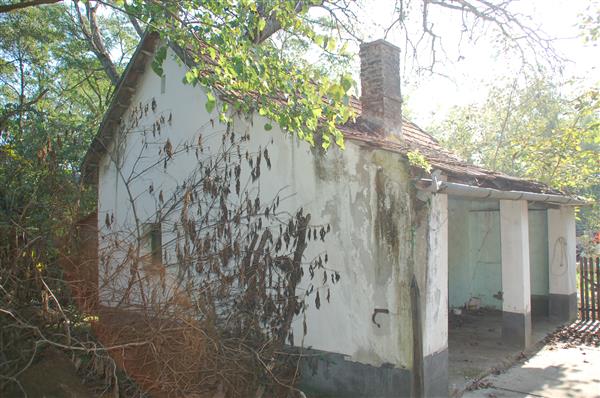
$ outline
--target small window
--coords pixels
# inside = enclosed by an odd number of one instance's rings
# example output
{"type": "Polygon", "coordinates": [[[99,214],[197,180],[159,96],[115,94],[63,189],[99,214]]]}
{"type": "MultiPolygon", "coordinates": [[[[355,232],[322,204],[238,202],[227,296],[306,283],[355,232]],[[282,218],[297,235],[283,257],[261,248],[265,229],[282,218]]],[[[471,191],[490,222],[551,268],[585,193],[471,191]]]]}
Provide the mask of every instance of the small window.
{"type": "Polygon", "coordinates": [[[162,236],[161,223],[149,223],[144,225],[144,233],[142,245],[143,245],[143,255],[149,265],[162,265],[162,236]]]}
{"type": "Polygon", "coordinates": [[[162,76],[161,77],[161,94],[164,94],[166,91],[166,76],[164,75],[162,76]]]}

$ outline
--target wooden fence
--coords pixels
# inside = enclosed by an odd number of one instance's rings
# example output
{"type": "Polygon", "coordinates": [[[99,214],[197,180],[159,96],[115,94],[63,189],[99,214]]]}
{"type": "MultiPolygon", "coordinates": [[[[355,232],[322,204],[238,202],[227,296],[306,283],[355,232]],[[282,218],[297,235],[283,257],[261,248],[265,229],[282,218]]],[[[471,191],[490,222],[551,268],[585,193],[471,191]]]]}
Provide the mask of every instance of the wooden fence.
{"type": "Polygon", "coordinates": [[[581,257],[579,265],[579,299],[580,319],[585,320],[600,320],[600,257],[581,257]]]}

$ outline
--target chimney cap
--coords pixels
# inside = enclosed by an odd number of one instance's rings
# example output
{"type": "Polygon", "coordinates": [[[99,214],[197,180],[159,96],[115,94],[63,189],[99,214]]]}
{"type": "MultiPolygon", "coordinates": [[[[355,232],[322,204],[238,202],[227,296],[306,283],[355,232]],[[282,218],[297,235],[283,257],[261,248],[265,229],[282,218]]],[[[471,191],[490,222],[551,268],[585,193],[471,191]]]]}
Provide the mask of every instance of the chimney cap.
{"type": "Polygon", "coordinates": [[[364,42],[364,41],[360,43],[360,50],[361,50],[368,47],[380,45],[384,45],[392,48],[400,52],[400,47],[399,47],[384,39],[379,39],[369,42],[364,42]]]}

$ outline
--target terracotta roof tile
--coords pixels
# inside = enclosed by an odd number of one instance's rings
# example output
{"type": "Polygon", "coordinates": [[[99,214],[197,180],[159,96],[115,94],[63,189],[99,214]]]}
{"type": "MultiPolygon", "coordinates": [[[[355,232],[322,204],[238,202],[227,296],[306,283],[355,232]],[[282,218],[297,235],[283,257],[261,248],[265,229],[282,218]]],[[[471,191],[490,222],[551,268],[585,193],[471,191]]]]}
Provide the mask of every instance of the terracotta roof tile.
{"type": "Polygon", "coordinates": [[[360,115],[362,111],[360,101],[354,97],[349,102],[357,114],[357,122],[351,122],[340,127],[345,137],[362,145],[392,151],[405,155],[410,151],[418,150],[428,161],[434,169],[442,170],[448,177],[452,181],[503,190],[517,190],[540,193],[564,194],[561,192],[553,189],[542,183],[508,175],[501,172],[492,171],[469,163],[445,148],[434,137],[406,118],[403,118],[401,138],[394,135],[383,135],[372,130],[367,123],[362,122],[360,115]]]}

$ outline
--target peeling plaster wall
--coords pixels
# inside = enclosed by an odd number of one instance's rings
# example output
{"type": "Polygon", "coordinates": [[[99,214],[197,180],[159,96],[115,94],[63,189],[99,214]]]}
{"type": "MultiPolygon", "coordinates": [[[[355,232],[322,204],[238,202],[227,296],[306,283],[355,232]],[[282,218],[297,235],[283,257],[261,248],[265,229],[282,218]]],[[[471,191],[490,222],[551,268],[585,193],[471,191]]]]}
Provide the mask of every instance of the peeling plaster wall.
{"type": "Polygon", "coordinates": [[[424,355],[431,355],[447,349],[448,336],[448,264],[448,196],[444,194],[431,195],[431,207],[428,238],[429,244],[428,263],[424,295],[426,299],[425,315],[424,348],[424,355]]]}
{"type": "MultiPolygon", "coordinates": [[[[251,120],[235,118],[234,131],[250,133],[250,148],[270,146],[271,172],[264,168],[260,181],[260,196],[269,199],[280,193],[284,207],[293,212],[300,207],[312,215],[311,224],[331,224],[331,232],[324,243],[311,243],[304,257],[310,259],[326,250],[329,255],[329,265],[341,274],[340,282],[331,287],[331,303],[323,299],[319,311],[310,300],[307,315],[308,334],[302,339],[302,321],[298,319],[294,327],[295,342],[315,349],[343,354],[348,360],[376,366],[387,364],[410,369],[413,363],[410,283],[414,269],[424,276],[428,255],[429,207],[412,197],[407,165],[399,156],[385,151],[364,148],[347,141],[344,152],[334,147],[325,154],[284,133],[276,126],[269,132],[264,131],[265,119],[256,116],[251,120]],[[386,309],[390,314],[378,314],[376,318],[379,327],[371,321],[374,309],[386,309]]],[[[152,166],[167,137],[176,149],[188,142],[196,142],[198,134],[203,134],[206,150],[218,147],[225,126],[218,122],[218,114],[207,114],[204,105],[206,98],[202,89],[182,84],[185,68],[169,53],[164,65],[167,91],[161,95],[161,79],[149,69],[142,78],[132,103],[145,104],[155,98],[157,103],[156,114],[172,115],[172,124],[165,128],[148,147],[143,147],[139,128],[120,135],[122,167],[121,175],[129,175],[136,170],[149,169],[130,185],[131,196],[136,198],[138,218],[150,222],[155,219],[156,193],[162,190],[166,197],[196,167],[197,161],[192,151],[178,155],[166,169],[160,164],[152,166]],[[155,195],[147,193],[151,183],[154,187],[155,195]]],[[[117,158],[117,145],[113,145],[110,156],[105,156],[99,170],[99,209],[100,247],[116,229],[131,230],[133,225],[133,211],[128,199],[129,195],[110,157],[117,158]],[[106,214],[115,220],[110,230],[105,227],[106,214]]],[[[444,345],[444,333],[426,340],[429,351],[444,345]]],[[[443,299],[434,293],[428,299],[431,305],[443,299]]],[[[172,232],[163,231],[163,241],[174,237],[172,232]]],[[[105,267],[114,266],[116,259],[104,262],[105,267]]],[[[104,302],[110,303],[110,296],[101,292],[104,302]]],[[[430,278],[444,277],[433,273],[430,278]]],[[[438,314],[439,322],[447,322],[438,314]]]]}

